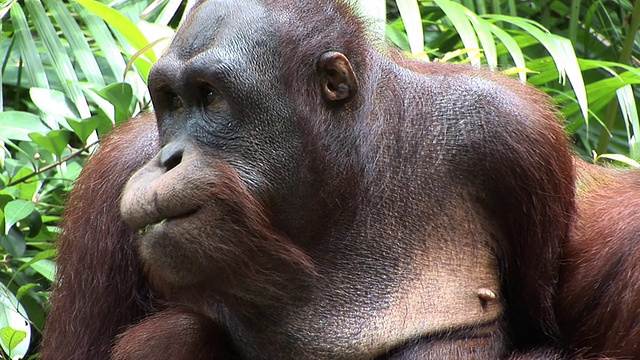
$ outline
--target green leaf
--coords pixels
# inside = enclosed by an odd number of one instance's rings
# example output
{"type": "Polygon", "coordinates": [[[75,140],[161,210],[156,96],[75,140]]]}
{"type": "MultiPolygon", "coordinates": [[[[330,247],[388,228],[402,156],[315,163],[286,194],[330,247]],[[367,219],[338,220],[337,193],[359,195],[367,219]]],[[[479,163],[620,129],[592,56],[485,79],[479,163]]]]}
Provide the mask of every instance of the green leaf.
{"type": "Polygon", "coordinates": [[[15,35],[24,63],[29,65],[24,67],[31,85],[43,88],[48,88],[49,84],[44,67],[41,60],[33,38],[31,34],[31,30],[27,21],[23,10],[19,3],[15,2],[10,10],[11,22],[15,29],[15,35]]]}
{"type": "Polygon", "coordinates": [[[448,0],[435,0],[436,4],[444,11],[448,18],[456,29],[467,51],[467,54],[470,60],[473,65],[480,65],[480,54],[479,49],[480,49],[474,29],[470,22],[469,18],[467,17],[468,9],[461,5],[448,0]]]}
{"type": "Polygon", "coordinates": [[[40,110],[46,113],[63,118],[76,118],[80,117],[74,105],[68,99],[63,92],[57,90],[41,88],[34,88],[29,89],[31,99],[40,110]]]}
{"type": "Polygon", "coordinates": [[[616,73],[610,68],[621,68],[628,71],[632,73],[637,77],[640,78],[640,69],[620,63],[600,60],[583,59],[579,59],[578,58],[581,70],[584,71],[591,69],[601,68],[606,70],[612,74],[616,73]]]}
{"type": "Polygon", "coordinates": [[[16,111],[7,111],[5,112],[0,112],[0,141],[12,140],[23,141],[30,141],[28,134],[34,132],[40,132],[45,133],[50,130],[41,120],[38,116],[31,113],[16,111]]]}
{"type": "Polygon", "coordinates": [[[33,211],[25,220],[29,227],[29,231],[27,235],[29,237],[33,237],[37,235],[40,231],[43,225],[42,218],[39,212],[37,211],[33,211]]]}
{"type": "MultiPolygon", "coordinates": [[[[132,57],[133,63],[135,66],[137,72],[142,79],[146,82],[148,78],[151,69],[153,65],[153,63],[141,56],[136,56],[140,54],[137,54],[132,57]]],[[[129,72],[129,67],[127,67],[127,72],[129,72]]]]}
{"type": "MultiPolygon", "coordinates": [[[[181,0],[168,0],[162,9],[156,20],[154,22],[157,24],[161,24],[167,26],[171,20],[175,15],[180,6],[185,2],[181,0]]],[[[156,6],[161,2],[153,2],[141,15],[141,17],[146,18],[147,15],[154,11],[156,6]]],[[[377,3],[382,3],[384,6],[384,0],[378,0],[377,3]]],[[[376,3],[376,1],[367,0],[368,3],[376,3]]]]}
{"type": "Polygon", "coordinates": [[[35,209],[35,204],[32,202],[19,199],[10,202],[6,205],[4,209],[5,215],[5,235],[9,233],[9,230],[14,224],[30,215],[35,209]]]}
{"type": "Polygon", "coordinates": [[[62,129],[64,130],[53,130],[45,135],[34,133],[29,134],[30,138],[39,145],[48,150],[59,157],[62,155],[68,144],[70,136],[70,131],[62,129]]]}
{"type": "Polygon", "coordinates": [[[587,95],[579,64],[572,45],[569,40],[559,36],[551,34],[541,25],[529,19],[499,15],[491,15],[494,20],[507,22],[519,27],[538,40],[547,50],[553,59],[558,71],[560,81],[564,83],[565,77],[567,77],[573,89],[584,118],[588,120],[588,104],[587,95]]]}
{"type": "Polygon", "coordinates": [[[175,34],[175,30],[170,27],[158,24],[159,23],[153,22],[153,23],[142,20],[137,23],[137,26],[149,42],[146,46],[137,50],[143,54],[150,50],[150,46],[155,51],[153,52],[163,54],[167,47],[170,44],[171,40],[175,34]]]}
{"type": "MultiPolygon", "coordinates": [[[[92,0],[75,0],[86,8],[86,9],[99,16],[106,22],[126,38],[128,42],[138,50],[144,48],[149,42],[135,24],[132,22],[125,16],[116,10],[99,2],[92,0]]],[[[153,51],[150,51],[144,54],[151,62],[155,63],[156,57],[153,51]]]]}
{"type": "Polygon", "coordinates": [[[7,193],[11,192],[11,188],[5,188],[1,190],[0,191],[0,219],[2,219],[3,224],[4,222],[4,213],[2,210],[9,202],[15,200],[13,199],[15,198],[7,193]]]}
{"type": "Polygon", "coordinates": [[[58,185],[67,188],[70,182],[74,181],[79,175],[82,170],[82,165],[76,161],[66,162],[66,168],[61,166],[59,176],[67,181],[58,182],[58,185]]]}
{"type": "Polygon", "coordinates": [[[476,15],[470,11],[466,11],[466,14],[470,21],[480,41],[489,68],[493,70],[497,67],[497,53],[495,43],[493,39],[492,33],[491,26],[486,20],[480,18],[476,15]]]}
{"type": "Polygon", "coordinates": [[[101,115],[96,115],[89,118],[78,121],[76,120],[67,119],[67,122],[74,132],[79,138],[85,144],[89,136],[97,129],[102,126],[107,126],[111,127],[111,123],[109,119],[105,116],[101,115]]]}
{"type": "MultiPolygon", "coordinates": [[[[640,78],[633,73],[627,71],[618,75],[618,76],[595,81],[586,86],[589,102],[589,109],[594,112],[596,112],[606,107],[610,101],[614,99],[616,95],[616,91],[620,88],[630,84],[640,84],[640,78]]],[[[567,117],[572,116],[580,111],[578,104],[571,104],[562,108],[563,114],[567,117]]]]}
{"type": "Polygon", "coordinates": [[[65,4],[62,0],[43,0],[52,13],[63,33],[65,38],[69,43],[69,48],[75,58],[76,62],[82,71],[88,81],[99,86],[105,86],[103,77],[97,62],[89,46],[89,41],[85,38],[81,29],[76,21],[67,8],[65,4]]]}
{"type": "Polygon", "coordinates": [[[14,294],[0,281],[0,346],[5,353],[8,354],[10,359],[15,360],[23,358],[27,354],[31,338],[31,328],[29,324],[27,313],[14,294]],[[17,340],[21,335],[16,332],[21,332],[25,334],[18,342],[17,340]],[[13,329],[13,332],[3,329],[7,328],[13,329]]]}
{"type": "MultiPolygon", "coordinates": [[[[489,24],[489,30],[499,39],[502,44],[507,50],[509,54],[512,58],[514,62],[516,68],[525,69],[526,65],[522,51],[522,50],[519,44],[513,37],[503,30],[493,24],[489,24]]],[[[517,73],[521,81],[526,81],[526,71],[521,71],[517,73]]],[[[487,61],[489,61],[488,56],[487,54],[487,61]]]]}
{"type": "Polygon", "coordinates": [[[387,25],[386,31],[386,35],[389,41],[393,44],[400,49],[404,51],[410,51],[408,40],[406,33],[396,28],[391,25],[387,25]]]}
{"type": "MultiPolygon", "coordinates": [[[[0,7],[0,19],[4,19],[6,15],[10,10],[12,6],[18,0],[6,0],[8,1],[3,1],[1,6],[0,7]]],[[[1,22],[0,24],[0,30],[2,27],[1,22]]]]}
{"type": "Polygon", "coordinates": [[[27,333],[24,331],[14,329],[10,327],[5,327],[0,330],[0,336],[2,339],[3,343],[7,344],[8,349],[10,354],[22,341],[26,337],[27,333]]]}
{"type": "Polygon", "coordinates": [[[584,118],[587,123],[589,118],[588,114],[589,106],[587,98],[587,94],[581,70],[572,44],[568,39],[558,36],[553,36],[554,41],[558,42],[558,47],[562,52],[562,60],[565,64],[565,72],[573,89],[584,118]]]}
{"type": "MultiPolygon", "coordinates": [[[[153,63],[142,55],[146,53],[150,50],[159,47],[164,48],[173,35],[169,35],[171,36],[156,39],[148,44],[144,47],[136,51],[130,58],[126,68],[125,72],[130,73],[131,66],[135,65],[135,68],[140,78],[145,82],[147,81],[153,63]],[[165,43],[160,46],[157,45],[163,43],[165,43]]],[[[141,20],[138,24],[139,27],[147,23],[141,20]]],[[[161,32],[162,31],[156,31],[154,35],[161,32]]],[[[145,93],[146,91],[146,84],[145,87],[145,93]]]]}
{"type": "Polygon", "coordinates": [[[50,281],[53,282],[55,278],[56,270],[56,266],[54,260],[41,260],[34,263],[29,266],[34,269],[44,277],[50,281]]]}
{"type": "Polygon", "coordinates": [[[630,155],[633,160],[640,160],[640,148],[639,144],[640,136],[640,121],[632,87],[628,84],[616,90],[619,105],[622,113],[627,134],[629,141],[630,155]]]}
{"type": "Polygon", "coordinates": [[[12,257],[18,258],[24,256],[26,249],[26,240],[24,236],[20,230],[12,226],[7,235],[0,235],[0,246],[6,250],[12,257]]]}
{"type": "MultiPolygon", "coordinates": [[[[17,271],[20,272],[29,267],[41,261],[54,259],[57,253],[56,249],[52,249],[48,250],[44,250],[40,252],[32,258],[19,258],[18,260],[25,262],[19,267],[17,271]]],[[[47,266],[49,265],[44,265],[47,266]]]]}
{"type": "MultiPolygon", "coordinates": [[[[21,199],[29,201],[32,199],[39,187],[39,183],[36,177],[29,179],[34,181],[27,181],[16,184],[15,187],[20,191],[18,197],[21,199]]],[[[31,174],[35,171],[28,167],[23,167],[14,175],[12,180],[21,179],[31,174]]]]}
{"type": "Polygon", "coordinates": [[[81,117],[90,117],[90,111],[85,98],[80,88],[75,84],[78,80],[71,61],[62,44],[53,25],[47,15],[40,1],[38,0],[24,0],[30,15],[33,19],[38,33],[42,39],[55,71],[66,93],[75,105],[81,117]]]}
{"type": "Polygon", "coordinates": [[[396,3],[404,24],[405,30],[407,34],[411,52],[414,55],[424,52],[424,34],[422,26],[422,21],[417,0],[396,0],[396,3]]]}
{"type": "Polygon", "coordinates": [[[98,91],[97,94],[114,105],[115,113],[115,120],[117,124],[119,124],[131,118],[131,106],[135,99],[133,95],[133,91],[130,84],[126,83],[114,83],[98,91]]]}
{"type": "MultiPolygon", "coordinates": [[[[49,244],[50,241],[57,237],[57,234],[60,232],[58,228],[54,226],[48,226],[44,225],[40,230],[40,232],[34,236],[29,238],[28,244],[33,244],[38,243],[42,244],[41,241],[44,241],[44,244],[49,244]]],[[[59,217],[42,215],[43,224],[46,224],[48,222],[58,222],[60,221],[59,217]]]]}
{"type": "MultiPolygon", "coordinates": [[[[19,193],[19,189],[13,186],[9,187],[7,187],[1,190],[0,191],[0,202],[5,202],[2,206],[2,208],[10,201],[18,197],[19,193]],[[11,198],[7,202],[7,197],[11,198]]],[[[12,159],[7,159],[7,163],[10,160],[14,160],[12,159]]]]}
{"type": "Polygon", "coordinates": [[[601,154],[596,157],[595,161],[597,162],[600,158],[604,158],[616,161],[624,164],[634,168],[640,168],[640,163],[623,155],[619,154],[601,154]]]}
{"type": "Polygon", "coordinates": [[[111,32],[103,20],[76,2],[72,2],[73,7],[77,12],[89,31],[93,36],[94,40],[101,51],[104,58],[109,60],[106,62],[117,82],[123,80],[126,64],[119,48],[111,32]]]}
{"type": "Polygon", "coordinates": [[[28,283],[28,284],[21,286],[18,290],[16,294],[16,296],[18,300],[22,299],[22,297],[28,293],[33,289],[39,286],[37,283],[28,283]]]}

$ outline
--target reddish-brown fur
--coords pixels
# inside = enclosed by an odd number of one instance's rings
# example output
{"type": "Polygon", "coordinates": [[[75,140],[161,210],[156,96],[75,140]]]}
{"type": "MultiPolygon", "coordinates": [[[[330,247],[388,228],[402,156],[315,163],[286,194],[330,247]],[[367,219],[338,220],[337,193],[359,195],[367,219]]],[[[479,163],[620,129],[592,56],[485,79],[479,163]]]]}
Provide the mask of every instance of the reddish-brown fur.
{"type": "Polygon", "coordinates": [[[141,118],[129,121],[102,142],[100,150],[86,166],[69,199],[62,226],[63,233],[58,244],[57,279],[51,300],[53,306],[47,318],[47,331],[42,344],[41,359],[107,359],[114,339],[125,327],[153,310],[148,283],[143,275],[133,242],[136,232],[122,222],[118,205],[122,189],[133,172],[157,152],[157,136],[155,130],[155,118],[151,113],[141,118]]]}
{"type": "Polygon", "coordinates": [[[640,267],[640,174],[636,171],[624,171],[600,167],[577,161],[578,175],[577,205],[578,211],[570,242],[565,247],[559,287],[558,318],[563,334],[572,345],[590,357],[605,356],[617,359],[640,359],[640,267]]]}
{"type": "Polygon", "coordinates": [[[143,359],[150,359],[226,360],[235,359],[232,350],[228,348],[228,340],[225,332],[207,319],[197,314],[184,310],[170,309],[155,314],[146,318],[139,324],[130,328],[118,337],[112,356],[112,360],[143,359]],[[181,334],[180,338],[176,338],[175,333],[181,334]]]}

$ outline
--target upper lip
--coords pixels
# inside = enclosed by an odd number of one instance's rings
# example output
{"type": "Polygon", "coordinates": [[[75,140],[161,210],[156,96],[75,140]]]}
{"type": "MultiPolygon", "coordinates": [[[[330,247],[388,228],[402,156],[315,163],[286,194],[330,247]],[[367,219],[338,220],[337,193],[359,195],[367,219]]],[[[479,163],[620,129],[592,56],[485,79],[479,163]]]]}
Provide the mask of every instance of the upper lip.
{"type": "Polygon", "coordinates": [[[158,211],[157,206],[155,215],[148,214],[151,216],[136,224],[129,224],[138,230],[140,230],[145,233],[150,227],[163,224],[169,221],[176,220],[184,218],[191,216],[199,211],[200,207],[197,207],[193,207],[185,208],[182,210],[176,209],[169,214],[158,211]]]}

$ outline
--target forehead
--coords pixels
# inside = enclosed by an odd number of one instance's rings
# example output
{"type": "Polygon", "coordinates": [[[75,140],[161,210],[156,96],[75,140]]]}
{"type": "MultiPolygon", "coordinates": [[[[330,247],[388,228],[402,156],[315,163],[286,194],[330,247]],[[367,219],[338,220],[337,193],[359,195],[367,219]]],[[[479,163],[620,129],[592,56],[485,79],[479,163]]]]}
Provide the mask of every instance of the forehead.
{"type": "Polygon", "coordinates": [[[200,54],[212,51],[219,52],[237,54],[254,53],[264,49],[269,43],[268,39],[274,39],[275,25],[267,9],[258,0],[205,0],[198,3],[191,11],[186,20],[178,30],[167,52],[171,57],[184,60],[190,59],[200,54]]]}

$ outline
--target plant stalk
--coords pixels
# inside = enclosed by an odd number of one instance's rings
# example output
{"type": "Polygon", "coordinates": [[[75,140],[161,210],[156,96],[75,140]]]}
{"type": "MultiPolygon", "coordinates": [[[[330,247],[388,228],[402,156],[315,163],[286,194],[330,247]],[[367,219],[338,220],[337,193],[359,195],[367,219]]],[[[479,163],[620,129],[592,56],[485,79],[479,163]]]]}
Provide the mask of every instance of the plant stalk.
{"type": "MultiPolygon", "coordinates": [[[[630,64],[635,39],[635,35],[638,31],[640,27],[640,1],[635,1],[630,21],[628,26],[628,30],[626,34],[626,38],[621,51],[620,57],[618,62],[625,64],[630,64]]],[[[601,132],[596,149],[597,154],[601,154],[606,153],[610,140],[611,134],[617,114],[617,97],[614,97],[609,104],[606,110],[604,121],[605,131],[601,132]]],[[[639,136],[640,134],[636,134],[634,135],[639,136]]]]}

